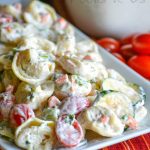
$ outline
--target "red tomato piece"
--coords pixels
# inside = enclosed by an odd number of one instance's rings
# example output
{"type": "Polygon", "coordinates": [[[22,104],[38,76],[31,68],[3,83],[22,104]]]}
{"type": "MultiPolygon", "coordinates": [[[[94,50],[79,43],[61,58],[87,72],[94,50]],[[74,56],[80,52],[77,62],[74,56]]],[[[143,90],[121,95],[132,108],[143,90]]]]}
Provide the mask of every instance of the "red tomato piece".
{"type": "Polygon", "coordinates": [[[80,125],[76,119],[75,119],[73,115],[64,115],[60,117],[57,122],[56,129],[56,134],[58,139],[60,143],[67,147],[71,147],[75,146],[80,143],[80,142],[83,138],[83,131],[80,125]]]}
{"type": "Polygon", "coordinates": [[[77,114],[86,108],[90,106],[90,102],[89,101],[86,97],[76,96],[73,96],[69,97],[63,100],[64,104],[63,105],[61,108],[61,114],[77,114]]]}
{"type": "Polygon", "coordinates": [[[65,29],[67,26],[68,25],[65,19],[63,18],[59,18],[56,22],[59,24],[61,29],[65,29]]]}
{"type": "Polygon", "coordinates": [[[68,75],[66,74],[61,76],[55,80],[56,84],[62,85],[63,84],[66,82],[68,82],[69,78],[68,80],[68,75]]]}
{"type": "Polygon", "coordinates": [[[92,57],[90,55],[86,55],[86,57],[85,55],[83,59],[86,60],[92,60],[92,57]]]}
{"type": "Polygon", "coordinates": [[[136,130],[138,127],[138,123],[137,122],[133,117],[129,116],[127,123],[127,124],[131,129],[136,130]]]}
{"type": "Polygon", "coordinates": [[[124,58],[128,60],[130,58],[133,56],[137,55],[136,54],[133,50],[133,48],[131,44],[126,44],[128,45],[123,45],[120,50],[120,52],[124,58]]]}
{"type": "Polygon", "coordinates": [[[13,22],[13,17],[9,15],[5,14],[0,14],[0,24],[6,23],[13,22]]]}
{"type": "Polygon", "coordinates": [[[146,78],[150,78],[150,56],[133,56],[130,60],[129,58],[128,64],[130,67],[140,74],[146,78]]]}
{"type": "Polygon", "coordinates": [[[61,103],[57,97],[53,96],[51,96],[48,100],[48,105],[51,109],[52,108],[56,106],[60,105],[60,103],[61,103]]]}
{"type": "Polygon", "coordinates": [[[121,44],[123,45],[132,44],[132,42],[133,38],[137,35],[136,34],[132,34],[132,35],[126,37],[122,39],[121,40],[121,44]]]}
{"type": "Polygon", "coordinates": [[[108,116],[104,115],[102,115],[100,119],[100,121],[104,124],[108,123],[108,122],[110,118],[108,116]]]}
{"type": "Polygon", "coordinates": [[[18,104],[14,105],[10,112],[10,120],[12,127],[17,127],[19,126],[27,120],[32,117],[35,117],[33,110],[26,104],[18,104]]]}
{"type": "Polygon", "coordinates": [[[120,48],[120,42],[112,38],[104,38],[97,41],[97,43],[101,46],[107,50],[112,53],[113,52],[119,52],[120,48]]]}
{"type": "Polygon", "coordinates": [[[11,32],[12,30],[13,29],[9,26],[7,26],[4,28],[8,31],[6,32],[11,32]]]}
{"type": "Polygon", "coordinates": [[[144,34],[140,34],[134,37],[132,41],[132,43],[134,51],[140,54],[146,55],[150,55],[150,33],[146,33],[144,34]]]}
{"type": "Polygon", "coordinates": [[[119,59],[121,62],[126,63],[126,61],[121,54],[117,53],[112,53],[115,57],[119,59]]]}

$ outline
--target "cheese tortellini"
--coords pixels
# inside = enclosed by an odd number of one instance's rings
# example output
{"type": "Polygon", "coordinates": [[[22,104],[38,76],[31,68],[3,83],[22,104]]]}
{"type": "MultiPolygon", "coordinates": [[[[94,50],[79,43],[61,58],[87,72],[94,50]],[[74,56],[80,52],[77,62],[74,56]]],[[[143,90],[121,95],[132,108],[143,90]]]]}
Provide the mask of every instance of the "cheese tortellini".
{"type": "Polygon", "coordinates": [[[19,44],[18,43],[17,49],[21,51],[29,49],[39,49],[45,51],[47,53],[51,53],[55,54],[56,52],[56,48],[57,48],[55,44],[52,42],[46,39],[43,39],[39,37],[30,37],[26,38],[23,38],[19,44]]]}
{"type": "Polygon", "coordinates": [[[21,20],[22,12],[22,7],[20,3],[15,3],[17,4],[9,5],[4,5],[0,6],[0,12],[7,14],[13,17],[15,20],[20,21],[21,20]]]}
{"type": "Polygon", "coordinates": [[[91,61],[102,62],[102,58],[100,54],[99,56],[98,46],[91,40],[85,40],[87,41],[82,41],[77,43],[76,46],[76,53],[78,57],[82,60],[89,60],[91,61]]]}
{"type": "Polygon", "coordinates": [[[21,51],[21,52],[15,54],[12,65],[12,68],[15,75],[21,80],[26,82],[30,84],[37,84],[42,82],[50,77],[54,71],[55,67],[55,63],[52,61],[50,56],[40,51],[38,53],[38,51],[34,49],[30,49],[30,50],[21,51]]]}
{"type": "Polygon", "coordinates": [[[59,61],[60,65],[64,68],[62,69],[66,70],[68,73],[75,74],[85,77],[88,80],[102,80],[108,77],[108,73],[104,65],[98,62],[90,61],[85,60],[81,61],[75,56],[71,55],[73,56],[66,56],[68,55],[60,57],[59,61]]]}
{"type": "Polygon", "coordinates": [[[46,103],[48,98],[51,96],[54,91],[54,83],[51,81],[46,81],[40,85],[36,85],[36,86],[28,84],[24,82],[20,83],[17,89],[16,94],[15,93],[17,103],[25,103],[29,104],[32,109],[37,109],[46,103]]]}
{"type": "Polygon", "coordinates": [[[103,92],[101,94],[97,96],[96,101],[94,105],[99,106],[107,107],[111,109],[120,119],[124,116],[126,115],[128,116],[132,116],[133,118],[134,114],[134,111],[131,100],[125,95],[119,92],[114,92],[114,91],[112,92],[108,91],[108,95],[106,90],[106,93],[104,96],[102,96],[103,92]]]}
{"type": "Polygon", "coordinates": [[[36,25],[47,27],[51,27],[51,26],[53,23],[57,18],[56,14],[54,9],[48,5],[43,3],[39,1],[33,0],[26,9],[23,15],[26,22],[36,25]]]}
{"type": "Polygon", "coordinates": [[[55,125],[53,121],[44,121],[37,118],[31,118],[25,122],[20,126],[16,129],[15,136],[15,144],[24,149],[36,150],[34,149],[43,150],[48,150],[52,149],[52,148],[56,141],[56,138],[54,130],[55,129],[55,125]]]}
{"type": "Polygon", "coordinates": [[[87,96],[91,91],[91,89],[92,87],[90,82],[89,82],[84,78],[80,76],[76,75],[72,75],[70,76],[66,75],[62,75],[60,74],[57,78],[56,76],[55,83],[55,93],[60,99],[73,95],[83,96],[87,96]],[[62,81],[63,79],[63,83],[62,81]]]}
{"type": "Polygon", "coordinates": [[[78,120],[81,124],[83,128],[91,130],[103,136],[110,137],[117,136],[122,134],[124,130],[124,126],[118,117],[112,111],[107,108],[101,107],[102,106],[95,107],[97,106],[93,106],[82,112],[78,118],[78,120]]]}
{"type": "Polygon", "coordinates": [[[133,104],[134,105],[142,105],[144,104],[144,100],[143,100],[138,92],[137,92],[126,83],[125,83],[121,81],[110,78],[106,79],[102,84],[102,89],[105,90],[110,90],[119,91],[123,93],[129,97],[133,104]]]}
{"type": "Polygon", "coordinates": [[[57,55],[65,55],[65,53],[74,53],[75,51],[75,42],[76,44],[75,39],[74,32],[68,32],[58,35],[57,44],[58,48],[57,49],[57,55]]]}
{"type": "Polygon", "coordinates": [[[2,24],[0,30],[0,41],[4,42],[5,43],[17,44],[21,39],[24,35],[25,34],[23,25],[20,24],[16,22],[14,22],[10,23],[2,24]]]}

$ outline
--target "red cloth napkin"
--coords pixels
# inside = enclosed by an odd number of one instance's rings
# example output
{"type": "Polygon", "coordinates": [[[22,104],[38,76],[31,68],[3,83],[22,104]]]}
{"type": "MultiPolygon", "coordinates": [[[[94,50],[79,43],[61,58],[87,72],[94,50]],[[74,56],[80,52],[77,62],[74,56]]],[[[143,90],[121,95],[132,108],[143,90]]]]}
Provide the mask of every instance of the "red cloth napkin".
{"type": "Polygon", "coordinates": [[[140,136],[136,138],[134,138],[130,140],[124,142],[118,143],[120,144],[115,144],[115,145],[104,148],[101,150],[150,150],[150,133],[148,134],[147,134],[140,136]]]}

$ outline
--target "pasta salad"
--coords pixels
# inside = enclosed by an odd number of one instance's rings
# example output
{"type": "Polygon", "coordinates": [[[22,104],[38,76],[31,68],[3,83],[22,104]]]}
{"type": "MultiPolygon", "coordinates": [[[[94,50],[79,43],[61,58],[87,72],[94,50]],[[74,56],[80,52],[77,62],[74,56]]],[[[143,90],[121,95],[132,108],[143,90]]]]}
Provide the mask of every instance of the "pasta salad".
{"type": "Polygon", "coordinates": [[[147,113],[147,110],[144,106],[146,96],[143,88],[136,84],[127,82],[123,76],[113,69],[107,68],[104,66],[102,57],[99,53],[97,45],[91,40],[81,41],[77,42],[73,27],[62,18],[57,17],[55,10],[50,6],[42,2],[36,0],[32,0],[26,8],[22,8],[20,3],[0,6],[0,135],[13,142],[20,148],[32,150],[49,150],[58,146],[69,147],[77,146],[82,140],[86,139],[86,131],[90,130],[104,137],[113,137],[121,134],[128,129],[137,129],[140,123],[147,113]]]}

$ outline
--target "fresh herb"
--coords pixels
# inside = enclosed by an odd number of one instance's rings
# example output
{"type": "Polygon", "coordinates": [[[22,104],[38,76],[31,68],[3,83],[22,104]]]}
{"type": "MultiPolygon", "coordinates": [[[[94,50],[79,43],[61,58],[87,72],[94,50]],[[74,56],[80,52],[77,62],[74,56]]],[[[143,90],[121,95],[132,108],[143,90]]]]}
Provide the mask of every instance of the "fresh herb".
{"type": "Polygon", "coordinates": [[[41,55],[39,56],[45,59],[48,59],[50,57],[47,55],[41,55]]]}
{"type": "Polygon", "coordinates": [[[26,145],[32,144],[27,140],[25,141],[26,145]]]}
{"type": "Polygon", "coordinates": [[[94,79],[90,80],[90,83],[96,83],[96,81],[97,80],[94,79]]]}
{"type": "Polygon", "coordinates": [[[67,115],[65,119],[65,123],[67,123],[72,124],[75,118],[75,116],[73,115],[67,115]]]}
{"type": "Polygon", "coordinates": [[[106,95],[107,94],[114,92],[116,92],[112,90],[108,90],[106,91],[101,91],[100,94],[102,97],[106,95]]]}
{"type": "Polygon", "coordinates": [[[59,78],[62,74],[60,73],[54,73],[52,76],[52,80],[54,81],[59,78]]]}
{"type": "Polygon", "coordinates": [[[140,107],[143,102],[144,101],[140,100],[136,102],[132,105],[135,109],[139,107],[139,105],[140,107]]]}
{"type": "Polygon", "coordinates": [[[27,97],[27,100],[30,100],[34,98],[34,93],[31,92],[27,97]]]}
{"type": "Polygon", "coordinates": [[[102,97],[106,95],[107,94],[111,93],[112,92],[116,92],[112,90],[107,90],[109,91],[100,91],[102,92],[97,91],[97,94],[95,95],[97,95],[93,103],[94,106],[101,98],[102,97]]]}
{"type": "Polygon", "coordinates": [[[16,52],[20,52],[20,49],[16,47],[15,47],[11,50],[16,53],[16,52]]]}
{"type": "Polygon", "coordinates": [[[46,108],[43,110],[42,119],[44,120],[57,121],[58,117],[60,113],[60,110],[56,107],[54,108],[46,108]]]}
{"type": "Polygon", "coordinates": [[[124,132],[128,130],[129,128],[130,127],[126,125],[124,129],[124,132]]]}
{"type": "Polygon", "coordinates": [[[87,84],[86,79],[85,81],[82,77],[75,75],[77,76],[73,76],[75,77],[75,81],[79,84],[78,85],[82,86],[87,84]]]}
{"type": "Polygon", "coordinates": [[[128,119],[128,115],[124,115],[120,118],[124,121],[127,121],[128,119]]]}
{"type": "Polygon", "coordinates": [[[53,56],[47,55],[40,55],[41,58],[46,59],[51,62],[53,62],[55,60],[51,57],[53,56]]]}

